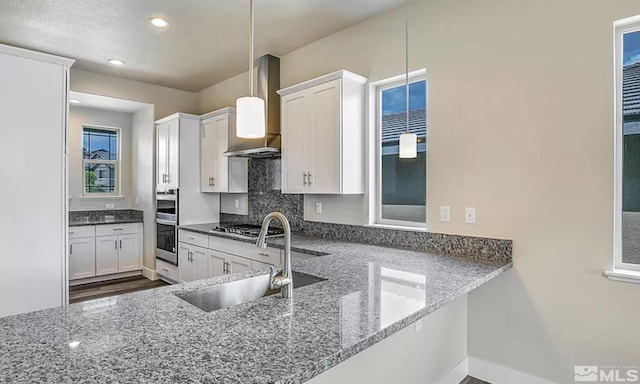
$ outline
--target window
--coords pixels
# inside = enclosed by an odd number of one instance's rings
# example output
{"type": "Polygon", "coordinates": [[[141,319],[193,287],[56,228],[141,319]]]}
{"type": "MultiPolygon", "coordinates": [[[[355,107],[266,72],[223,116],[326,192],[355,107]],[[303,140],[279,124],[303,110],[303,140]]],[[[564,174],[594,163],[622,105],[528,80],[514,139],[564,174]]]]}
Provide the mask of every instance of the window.
{"type": "Polygon", "coordinates": [[[418,157],[411,159],[399,158],[399,136],[407,130],[406,111],[406,88],[404,79],[385,81],[374,87],[376,96],[376,169],[375,224],[381,224],[424,228],[426,223],[426,125],[427,83],[422,74],[419,76],[411,76],[409,87],[409,130],[418,136],[418,157]]]}
{"type": "Polygon", "coordinates": [[[119,143],[119,129],[88,126],[83,126],[83,170],[84,174],[83,179],[84,186],[83,190],[85,196],[106,196],[119,195],[119,176],[120,172],[119,143]]]}

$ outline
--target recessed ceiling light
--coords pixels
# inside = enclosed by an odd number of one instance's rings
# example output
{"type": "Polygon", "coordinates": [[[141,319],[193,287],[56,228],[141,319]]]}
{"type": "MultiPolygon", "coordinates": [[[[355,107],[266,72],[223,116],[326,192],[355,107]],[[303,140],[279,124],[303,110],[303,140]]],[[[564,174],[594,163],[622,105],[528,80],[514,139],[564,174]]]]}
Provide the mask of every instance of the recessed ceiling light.
{"type": "Polygon", "coordinates": [[[78,104],[76,103],[81,103],[81,101],[76,99],[70,99],[69,102],[71,103],[78,104]]]}
{"type": "Polygon", "coordinates": [[[111,59],[107,60],[113,65],[120,66],[124,65],[124,62],[118,59],[111,59]]]}
{"type": "Polygon", "coordinates": [[[159,17],[153,17],[148,20],[153,26],[160,28],[165,28],[169,26],[169,21],[163,18],[159,17]]]}

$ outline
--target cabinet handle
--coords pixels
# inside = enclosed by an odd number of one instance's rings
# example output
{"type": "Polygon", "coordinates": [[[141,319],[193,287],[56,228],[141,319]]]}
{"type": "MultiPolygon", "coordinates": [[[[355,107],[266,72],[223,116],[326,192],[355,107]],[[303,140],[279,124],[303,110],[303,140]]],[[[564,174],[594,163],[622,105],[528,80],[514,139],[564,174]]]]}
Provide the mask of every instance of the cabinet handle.
{"type": "Polygon", "coordinates": [[[76,232],[71,232],[73,231],[69,232],[70,235],[74,234],[76,232]]]}
{"type": "Polygon", "coordinates": [[[113,228],[113,231],[122,231],[125,229],[123,228],[113,228]]]}
{"type": "Polygon", "coordinates": [[[122,248],[122,240],[119,240],[119,244],[121,250],[122,248]]]}
{"type": "Polygon", "coordinates": [[[312,175],[309,171],[308,176],[308,185],[311,186],[313,185],[313,182],[312,175]]]}
{"type": "Polygon", "coordinates": [[[258,255],[266,257],[269,257],[270,255],[266,253],[258,253],[258,255]]]}
{"type": "Polygon", "coordinates": [[[118,244],[117,240],[114,240],[114,249],[118,250],[116,249],[118,249],[118,244]]]}
{"type": "Polygon", "coordinates": [[[73,252],[73,244],[70,244],[70,256],[73,252]]]}
{"type": "Polygon", "coordinates": [[[303,186],[307,186],[308,185],[307,178],[307,172],[303,172],[303,186]]]}
{"type": "Polygon", "coordinates": [[[170,183],[171,177],[170,173],[169,175],[168,173],[166,176],[167,181],[165,182],[170,183]]]}
{"type": "Polygon", "coordinates": [[[216,181],[215,177],[212,177],[213,185],[214,187],[216,184],[216,182],[215,179],[216,181]]]}

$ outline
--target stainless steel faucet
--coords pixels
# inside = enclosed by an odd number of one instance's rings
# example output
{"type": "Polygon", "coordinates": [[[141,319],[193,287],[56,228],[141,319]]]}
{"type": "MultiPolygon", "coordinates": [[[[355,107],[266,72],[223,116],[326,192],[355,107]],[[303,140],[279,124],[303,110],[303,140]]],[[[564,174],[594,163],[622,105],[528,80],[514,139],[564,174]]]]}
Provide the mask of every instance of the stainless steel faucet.
{"type": "Polygon", "coordinates": [[[291,263],[291,231],[288,219],[281,212],[272,212],[264,218],[260,233],[256,245],[260,248],[267,248],[266,238],[269,226],[273,219],[278,219],[283,226],[285,239],[285,253],[284,268],[281,275],[276,276],[275,269],[271,266],[270,281],[270,289],[281,289],[282,298],[291,298],[293,290],[293,281],[291,263]]]}

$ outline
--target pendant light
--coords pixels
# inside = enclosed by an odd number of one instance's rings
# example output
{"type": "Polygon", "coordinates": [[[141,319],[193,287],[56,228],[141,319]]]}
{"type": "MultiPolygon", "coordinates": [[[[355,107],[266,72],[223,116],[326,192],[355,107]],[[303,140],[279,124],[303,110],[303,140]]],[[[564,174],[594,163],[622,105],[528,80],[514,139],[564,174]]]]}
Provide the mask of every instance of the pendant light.
{"type": "Polygon", "coordinates": [[[410,132],[409,127],[409,82],[408,49],[408,0],[405,0],[405,74],[406,108],[406,131],[400,135],[399,142],[399,158],[417,158],[417,135],[410,132]]]}
{"type": "Polygon", "coordinates": [[[265,103],[263,99],[254,96],[254,75],[253,71],[254,63],[254,1],[250,0],[250,52],[249,56],[250,96],[238,98],[236,102],[236,136],[242,138],[259,138],[264,137],[266,132],[265,115],[265,103]]]}

